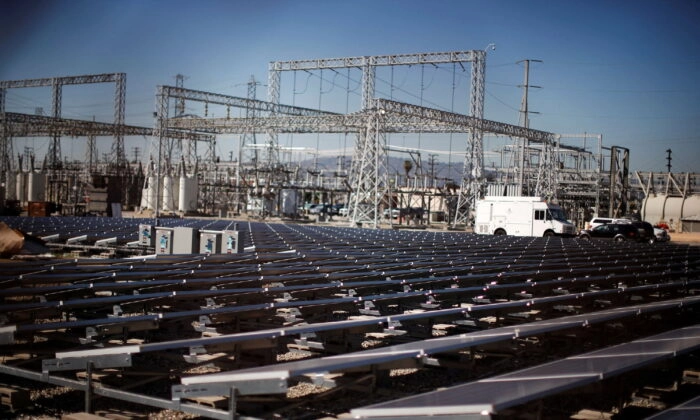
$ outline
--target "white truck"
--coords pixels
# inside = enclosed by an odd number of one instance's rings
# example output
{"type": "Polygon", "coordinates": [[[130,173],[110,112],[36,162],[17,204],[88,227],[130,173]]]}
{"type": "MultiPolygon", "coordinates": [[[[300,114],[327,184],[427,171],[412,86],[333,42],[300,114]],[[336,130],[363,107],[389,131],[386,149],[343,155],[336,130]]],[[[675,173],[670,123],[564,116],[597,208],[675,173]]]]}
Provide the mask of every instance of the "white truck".
{"type": "Polygon", "coordinates": [[[474,229],[476,234],[526,236],[575,236],[577,232],[575,226],[567,220],[563,211],[559,206],[545,201],[538,197],[514,196],[489,196],[476,202],[474,229]]]}

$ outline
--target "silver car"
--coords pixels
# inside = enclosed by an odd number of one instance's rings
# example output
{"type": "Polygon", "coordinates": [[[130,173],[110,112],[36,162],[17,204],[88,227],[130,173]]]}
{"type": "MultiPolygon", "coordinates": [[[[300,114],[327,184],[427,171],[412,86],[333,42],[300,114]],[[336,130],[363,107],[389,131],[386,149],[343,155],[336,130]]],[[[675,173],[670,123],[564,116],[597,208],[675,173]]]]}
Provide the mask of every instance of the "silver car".
{"type": "Polygon", "coordinates": [[[671,240],[671,238],[667,231],[665,229],[657,227],[654,227],[654,233],[657,242],[667,242],[671,240]]]}

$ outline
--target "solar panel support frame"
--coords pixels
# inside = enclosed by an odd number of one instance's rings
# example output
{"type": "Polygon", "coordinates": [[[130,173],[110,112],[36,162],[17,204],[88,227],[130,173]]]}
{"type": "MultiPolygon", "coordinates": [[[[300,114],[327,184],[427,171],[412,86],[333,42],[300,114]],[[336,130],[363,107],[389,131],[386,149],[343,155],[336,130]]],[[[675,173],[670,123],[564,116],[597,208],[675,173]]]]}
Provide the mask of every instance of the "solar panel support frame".
{"type": "Polygon", "coordinates": [[[85,357],[74,357],[47,359],[42,361],[42,372],[46,374],[53,371],[59,371],[82,370],[87,369],[89,365],[95,368],[101,368],[132,367],[132,358],[130,353],[123,353],[121,354],[92,355],[85,357]]]}
{"type": "Polygon", "coordinates": [[[16,325],[11,325],[7,326],[0,326],[0,345],[7,345],[15,343],[15,339],[16,325]]]}
{"type": "Polygon", "coordinates": [[[288,388],[287,378],[275,377],[277,378],[268,378],[236,382],[235,386],[230,382],[217,382],[186,384],[177,384],[172,386],[172,400],[178,400],[215,395],[226,396],[231,394],[240,395],[260,395],[286,393],[288,388]]]}

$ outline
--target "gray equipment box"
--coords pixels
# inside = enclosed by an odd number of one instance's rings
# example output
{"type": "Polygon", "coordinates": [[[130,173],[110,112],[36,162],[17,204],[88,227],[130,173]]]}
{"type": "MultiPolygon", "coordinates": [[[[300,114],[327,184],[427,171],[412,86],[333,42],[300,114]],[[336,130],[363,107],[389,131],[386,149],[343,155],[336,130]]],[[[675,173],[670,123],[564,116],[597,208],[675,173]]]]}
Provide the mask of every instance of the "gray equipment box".
{"type": "Polygon", "coordinates": [[[156,231],[153,225],[144,224],[140,224],[139,227],[138,240],[140,246],[151,247],[155,247],[156,237],[156,231]]]}
{"type": "Polygon", "coordinates": [[[174,227],[174,237],[172,251],[173,254],[194,254],[199,252],[199,233],[197,229],[186,227],[174,227]]]}
{"type": "Polygon", "coordinates": [[[221,240],[221,245],[222,253],[228,254],[235,253],[243,253],[243,243],[240,237],[240,231],[230,230],[223,230],[221,240]]]}
{"type": "Polygon", "coordinates": [[[221,254],[222,247],[222,243],[221,239],[223,232],[221,231],[216,231],[200,230],[199,253],[206,254],[221,254]]]}
{"type": "Polygon", "coordinates": [[[155,227],[155,247],[156,255],[169,255],[173,253],[174,229],[165,227],[155,227]]]}

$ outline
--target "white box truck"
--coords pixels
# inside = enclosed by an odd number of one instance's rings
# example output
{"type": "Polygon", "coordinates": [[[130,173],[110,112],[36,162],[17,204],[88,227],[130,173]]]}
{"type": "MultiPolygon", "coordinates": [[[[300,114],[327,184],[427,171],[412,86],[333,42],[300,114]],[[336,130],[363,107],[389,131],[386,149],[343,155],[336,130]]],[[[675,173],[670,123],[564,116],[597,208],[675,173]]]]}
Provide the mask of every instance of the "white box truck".
{"type": "Polygon", "coordinates": [[[524,236],[576,236],[576,227],[567,220],[563,211],[559,206],[545,201],[539,197],[505,196],[489,196],[477,202],[475,212],[474,232],[478,234],[524,236]]]}

